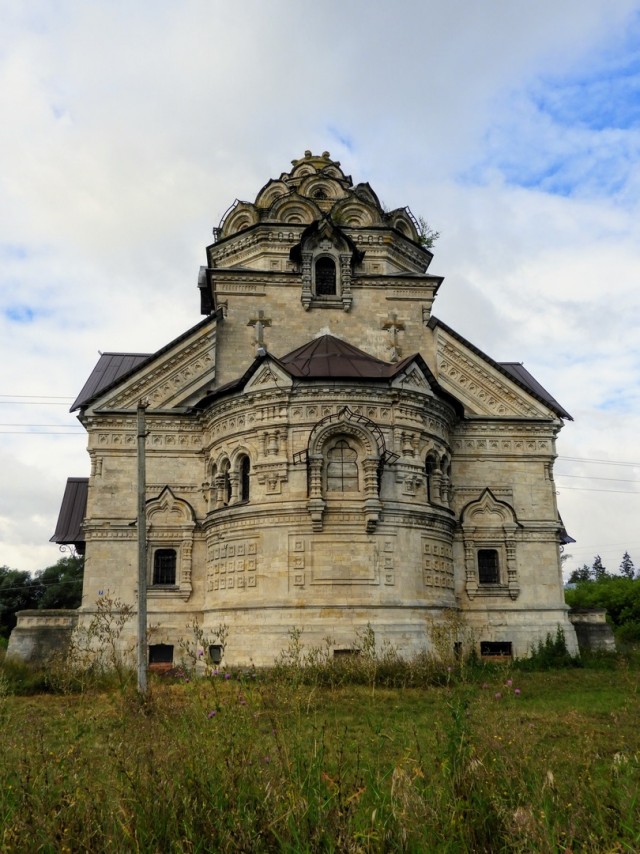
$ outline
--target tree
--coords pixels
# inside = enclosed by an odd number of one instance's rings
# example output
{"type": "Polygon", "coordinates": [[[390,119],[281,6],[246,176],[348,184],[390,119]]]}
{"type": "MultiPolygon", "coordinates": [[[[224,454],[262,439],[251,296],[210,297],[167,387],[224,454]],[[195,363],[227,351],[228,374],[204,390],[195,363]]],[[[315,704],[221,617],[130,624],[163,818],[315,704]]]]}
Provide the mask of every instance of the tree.
{"type": "Polygon", "coordinates": [[[595,556],[592,568],[593,575],[594,581],[599,581],[605,578],[608,574],[606,568],[603,564],[599,554],[595,556]]]}
{"type": "Polygon", "coordinates": [[[574,569],[569,577],[568,582],[574,584],[588,582],[592,580],[593,571],[586,563],[580,568],[574,569]]]}
{"type": "Polygon", "coordinates": [[[34,581],[29,572],[12,569],[3,565],[0,569],[0,636],[8,638],[17,621],[16,612],[21,610],[37,608],[38,596],[34,581]]]}
{"type": "Polygon", "coordinates": [[[634,564],[627,550],[625,552],[619,567],[619,574],[624,577],[631,579],[634,579],[636,575],[636,572],[634,564]]]}
{"type": "Polygon", "coordinates": [[[431,249],[440,235],[440,233],[432,229],[426,220],[421,215],[418,219],[418,242],[427,249],[431,249]]]}
{"type": "Polygon", "coordinates": [[[83,575],[84,561],[82,557],[71,556],[61,558],[56,564],[37,572],[34,582],[38,590],[38,607],[43,609],[76,608],[81,604],[83,575]]]}

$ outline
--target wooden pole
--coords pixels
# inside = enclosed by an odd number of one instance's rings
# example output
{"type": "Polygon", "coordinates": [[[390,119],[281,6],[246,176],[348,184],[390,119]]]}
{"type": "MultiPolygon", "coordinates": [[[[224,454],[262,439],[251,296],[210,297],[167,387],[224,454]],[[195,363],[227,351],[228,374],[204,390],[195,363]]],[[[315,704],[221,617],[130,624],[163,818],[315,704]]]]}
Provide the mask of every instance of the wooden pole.
{"type": "Polygon", "coordinates": [[[137,472],[138,476],[137,491],[138,498],[137,517],[138,543],[138,621],[137,654],[138,689],[141,694],[146,694],[147,690],[147,552],[146,529],[146,489],[145,444],[146,435],[145,418],[145,411],[148,404],[141,400],[137,408],[137,472]]]}

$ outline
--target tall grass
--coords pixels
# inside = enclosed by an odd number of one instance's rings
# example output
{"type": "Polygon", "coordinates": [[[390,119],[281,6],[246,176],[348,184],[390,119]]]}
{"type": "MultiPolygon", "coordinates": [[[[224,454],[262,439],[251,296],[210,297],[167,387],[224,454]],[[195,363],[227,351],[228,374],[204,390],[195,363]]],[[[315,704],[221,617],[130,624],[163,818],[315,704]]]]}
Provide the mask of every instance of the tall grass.
{"type": "Polygon", "coordinates": [[[528,673],[505,667],[474,669],[440,664],[440,677],[420,687],[386,687],[383,653],[337,662],[336,678],[303,676],[290,660],[271,673],[214,671],[207,677],[152,680],[146,700],[117,680],[112,690],[16,698],[5,677],[0,679],[0,849],[4,851],[291,852],[640,851],[640,756],[638,670],[624,662],[608,670],[570,669],[528,673]],[[350,683],[343,669],[349,669],[358,684],[350,683]]]}

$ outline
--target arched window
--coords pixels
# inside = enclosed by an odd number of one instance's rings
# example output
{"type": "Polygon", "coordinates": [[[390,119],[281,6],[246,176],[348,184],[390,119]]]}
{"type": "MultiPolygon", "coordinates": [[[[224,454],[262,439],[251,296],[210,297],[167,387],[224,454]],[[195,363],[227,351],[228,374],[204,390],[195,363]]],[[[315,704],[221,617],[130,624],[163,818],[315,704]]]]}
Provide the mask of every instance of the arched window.
{"type": "Polygon", "coordinates": [[[315,264],[315,288],[316,296],[337,296],[337,283],[336,266],[335,261],[331,258],[325,256],[319,258],[315,264]]]}
{"type": "Polygon", "coordinates": [[[358,476],[357,453],[348,443],[345,439],[339,439],[327,454],[327,492],[353,492],[359,490],[358,476]]]}
{"type": "Polygon", "coordinates": [[[427,499],[429,503],[437,503],[438,497],[436,486],[436,475],[439,470],[437,457],[434,452],[430,452],[427,456],[425,462],[425,466],[427,493],[427,499]]]}
{"type": "Polygon", "coordinates": [[[177,555],[175,549],[157,549],[154,554],[153,569],[153,585],[176,585],[176,573],[177,555]]]}
{"type": "Polygon", "coordinates": [[[242,456],[240,462],[240,501],[244,502],[249,501],[250,495],[250,461],[248,456],[242,456]]]}
{"type": "Polygon", "coordinates": [[[222,498],[223,506],[227,506],[231,501],[232,492],[230,474],[230,464],[227,459],[222,465],[223,489],[223,493],[222,498]]]}

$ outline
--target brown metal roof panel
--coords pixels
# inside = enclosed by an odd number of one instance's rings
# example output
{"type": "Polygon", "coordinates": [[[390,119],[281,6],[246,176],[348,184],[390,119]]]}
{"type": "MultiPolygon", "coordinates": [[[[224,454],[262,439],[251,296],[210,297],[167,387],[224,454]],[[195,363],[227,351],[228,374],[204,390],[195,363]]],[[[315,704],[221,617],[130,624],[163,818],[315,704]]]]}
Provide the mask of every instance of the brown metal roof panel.
{"type": "Polygon", "coordinates": [[[107,388],[119,379],[149,359],[152,354],[114,353],[102,353],[98,361],[70,410],[72,412],[86,404],[103,390],[107,388]]]}
{"type": "Polygon", "coordinates": [[[385,379],[395,367],[368,354],[345,341],[327,334],[313,340],[280,358],[280,362],[292,376],[303,378],[352,378],[385,379]]]}
{"type": "Polygon", "coordinates": [[[561,405],[533,376],[524,366],[522,363],[514,362],[499,362],[500,366],[504,369],[522,384],[526,386],[536,395],[546,401],[549,405],[565,418],[572,420],[570,415],[561,405]]]}
{"type": "Polygon", "coordinates": [[[49,541],[61,544],[71,544],[82,543],[85,539],[82,526],[86,512],[88,489],[88,478],[76,478],[70,477],[67,481],[58,518],[55,532],[49,541]]]}

